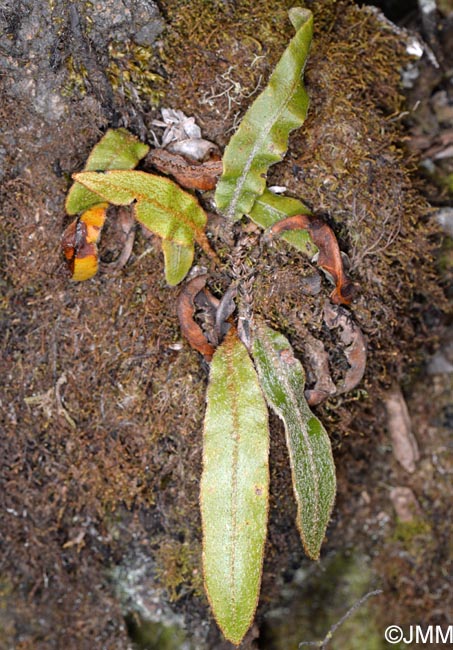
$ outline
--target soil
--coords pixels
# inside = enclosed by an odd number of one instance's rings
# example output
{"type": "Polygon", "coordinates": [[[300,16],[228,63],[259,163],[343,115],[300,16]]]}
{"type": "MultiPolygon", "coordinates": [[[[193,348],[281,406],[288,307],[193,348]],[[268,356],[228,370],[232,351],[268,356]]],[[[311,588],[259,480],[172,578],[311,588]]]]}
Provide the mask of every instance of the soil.
{"type": "MultiPolygon", "coordinates": [[[[204,650],[229,648],[214,623],[203,591],[198,501],[202,425],[208,364],[181,339],[176,311],[179,288],[166,286],[159,242],[138,232],[132,255],[123,269],[102,271],[89,282],[71,283],[60,252],[60,237],[69,220],[63,206],[73,172],[81,170],[91,149],[108,127],[125,127],[151,145],[162,106],[193,114],[205,137],[223,148],[252,100],[262,88],[293,32],[287,17],[290,0],[186,1],[109,0],[105,2],[5,0],[0,11],[1,116],[0,166],[2,204],[1,231],[1,494],[0,647],[10,650],[177,648],[204,650]]],[[[241,648],[288,649],[321,637],[363,593],[379,586],[383,591],[332,648],[383,648],[386,625],[447,625],[452,603],[448,582],[452,561],[450,534],[452,389],[449,335],[452,262],[450,240],[441,233],[433,206],[451,206],[449,157],[436,159],[435,172],[423,177],[417,164],[430,145],[428,124],[436,124],[436,141],[453,128],[453,117],[439,117],[433,95],[441,91],[451,107],[451,50],[443,36],[453,23],[446,3],[440,3],[432,30],[414,13],[405,20],[426,39],[440,64],[440,73],[426,54],[420,64],[407,53],[408,32],[394,27],[377,11],[345,1],[305,2],[315,15],[315,36],[304,78],[311,101],[307,122],[292,135],[286,159],[270,171],[270,184],[282,185],[329,221],[348,260],[348,273],[361,289],[349,311],[367,339],[368,361],[364,379],[356,389],[315,408],[332,439],[338,482],[337,501],[319,564],[305,559],[294,523],[295,508],[281,422],[271,415],[271,508],[261,594],[255,623],[241,648]],[[384,401],[398,386],[405,396],[421,458],[409,474],[393,455],[384,401]],[[391,499],[393,487],[410,487],[416,505],[404,516],[391,499]],[[418,66],[418,79],[404,95],[400,75],[418,66]],[[445,357],[445,365],[428,364],[434,352],[445,357]]],[[[303,340],[312,336],[324,342],[334,381],[340,380],[348,364],[338,336],[322,322],[322,306],[333,288],[310,261],[281,240],[264,250],[250,224],[240,260],[254,263],[254,309],[289,338],[313,383],[313,364],[303,340]]],[[[240,240],[241,227],[225,228],[218,216],[209,223],[212,246],[225,254],[221,270],[210,270],[209,288],[219,297],[229,284],[236,263],[230,242],[240,240]]],[[[121,253],[114,210],[101,243],[101,259],[109,262],[121,253]]],[[[196,265],[209,269],[209,259],[197,249],[196,265]]]]}

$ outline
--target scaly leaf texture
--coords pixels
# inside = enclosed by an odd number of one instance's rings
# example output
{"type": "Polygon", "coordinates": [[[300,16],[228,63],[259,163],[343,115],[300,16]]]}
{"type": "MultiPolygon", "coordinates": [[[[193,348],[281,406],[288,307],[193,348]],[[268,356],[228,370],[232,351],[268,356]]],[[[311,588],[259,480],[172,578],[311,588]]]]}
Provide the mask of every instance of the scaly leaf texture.
{"type": "Polygon", "coordinates": [[[203,469],[200,498],[203,530],[203,563],[206,592],[216,620],[226,638],[238,645],[252,622],[259,596],[267,521],[269,473],[268,465],[269,439],[267,406],[259,385],[257,374],[246,349],[234,330],[230,330],[222,344],[217,348],[211,364],[204,429],[203,456],[203,469]]]}
{"type": "Polygon", "coordinates": [[[258,323],[255,327],[253,349],[253,356],[263,391],[270,406],[283,421],[285,429],[291,467],[293,487],[297,505],[297,524],[305,551],[310,558],[319,559],[320,550],[334,503],[336,491],[335,469],[329,437],[321,423],[310,410],[304,396],[305,374],[302,366],[296,358],[288,340],[262,323],[258,323]]]}
{"type": "Polygon", "coordinates": [[[237,131],[230,140],[223,157],[223,173],[216,188],[215,199],[217,207],[229,218],[237,220],[251,211],[255,199],[263,193],[266,182],[265,177],[269,166],[281,161],[287,150],[289,134],[292,130],[301,126],[306,116],[309,100],[301,79],[311,43],[313,28],[313,17],[309,10],[294,6],[288,13],[296,32],[273,72],[266,87],[247,111],[237,131]]]}
{"type": "MultiPolygon", "coordinates": [[[[299,214],[310,214],[310,210],[300,201],[293,198],[275,194],[266,189],[261,196],[257,198],[251,210],[248,215],[253,221],[263,228],[266,229],[285,218],[299,214]]],[[[313,243],[310,235],[307,229],[282,233],[282,238],[303,253],[313,256],[318,250],[313,243]]]]}
{"type": "MultiPolygon", "coordinates": [[[[118,129],[109,129],[93,149],[88,159],[85,167],[85,171],[102,171],[115,169],[126,170],[135,168],[140,160],[149,152],[149,146],[141,142],[133,135],[124,128],[118,129]]],[[[66,211],[70,216],[86,210],[99,202],[99,196],[76,181],[71,187],[66,198],[66,211]]]]}
{"type": "Polygon", "coordinates": [[[194,240],[204,247],[206,240],[204,231],[207,219],[206,215],[194,196],[184,191],[174,182],[166,178],[139,171],[122,171],[115,170],[102,173],[90,172],[83,172],[74,175],[75,180],[114,205],[128,205],[135,202],[134,209],[136,219],[152,232],[167,242],[171,242],[172,246],[164,245],[164,252],[166,267],[166,276],[169,284],[175,284],[183,279],[190,267],[194,254],[194,240]]]}

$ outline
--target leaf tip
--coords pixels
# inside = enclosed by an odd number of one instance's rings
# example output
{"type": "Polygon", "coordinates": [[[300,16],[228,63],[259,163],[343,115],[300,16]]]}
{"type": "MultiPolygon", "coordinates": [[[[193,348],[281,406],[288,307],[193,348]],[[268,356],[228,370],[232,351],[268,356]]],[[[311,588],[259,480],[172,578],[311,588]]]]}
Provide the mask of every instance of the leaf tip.
{"type": "Polygon", "coordinates": [[[291,8],[288,12],[289,18],[293,26],[296,31],[300,29],[304,24],[313,23],[313,14],[311,10],[301,7],[296,6],[291,8]]]}

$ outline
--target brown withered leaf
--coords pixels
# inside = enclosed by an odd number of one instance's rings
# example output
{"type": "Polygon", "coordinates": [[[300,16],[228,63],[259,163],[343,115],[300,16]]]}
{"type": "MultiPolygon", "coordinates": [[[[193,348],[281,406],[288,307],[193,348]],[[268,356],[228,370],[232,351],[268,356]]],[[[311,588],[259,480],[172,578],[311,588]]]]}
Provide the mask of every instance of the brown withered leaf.
{"type": "Polygon", "coordinates": [[[223,167],[221,160],[210,160],[206,162],[200,163],[193,161],[189,161],[181,155],[162,149],[153,149],[148,155],[146,159],[146,163],[150,164],[161,172],[171,176],[182,186],[189,189],[208,190],[213,190],[216,186],[218,177],[222,173],[223,167]]]}
{"type": "Polygon", "coordinates": [[[216,314],[216,331],[220,341],[221,341],[230,328],[230,324],[227,322],[230,316],[232,315],[236,308],[234,300],[237,294],[238,289],[236,285],[232,284],[228,288],[220,301],[216,314]]]}
{"type": "Polygon", "coordinates": [[[339,338],[344,347],[343,351],[350,367],[346,372],[342,384],[337,387],[337,395],[348,392],[357,386],[362,379],[365,371],[366,363],[367,347],[365,338],[359,327],[353,320],[348,311],[343,308],[333,305],[327,301],[324,303],[324,321],[329,329],[340,328],[339,338]]]}
{"type": "Polygon", "coordinates": [[[107,272],[115,272],[123,268],[127,263],[131,255],[135,239],[136,223],[134,216],[131,210],[128,206],[121,206],[117,208],[116,221],[116,227],[117,237],[121,251],[119,255],[114,261],[108,262],[101,262],[101,268],[107,272]]]}
{"type": "Polygon", "coordinates": [[[204,334],[201,328],[194,320],[195,306],[195,297],[204,289],[207,279],[207,275],[205,274],[196,277],[189,281],[184,287],[178,299],[177,312],[182,333],[189,343],[191,347],[201,353],[207,361],[211,361],[213,355],[215,350],[214,346],[209,343],[204,334]]]}
{"type": "Polygon", "coordinates": [[[304,342],[305,352],[307,356],[316,380],[315,384],[312,389],[305,390],[305,396],[309,405],[312,406],[318,405],[337,392],[336,387],[331,377],[329,367],[328,354],[322,342],[308,333],[304,335],[304,342]]]}
{"type": "Polygon", "coordinates": [[[219,345],[220,340],[217,334],[216,325],[216,314],[220,301],[205,287],[194,297],[194,302],[197,313],[197,320],[201,323],[202,329],[209,343],[216,347],[219,345]]]}
{"type": "Polygon", "coordinates": [[[272,238],[283,232],[300,229],[308,230],[312,239],[314,244],[318,247],[319,253],[317,264],[332,277],[335,284],[335,288],[330,297],[332,301],[337,304],[350,304],[355,294],[355,286],[345,274],[340,251],[336,237],[330,226],[318,217],[305,214],[299,214],[283,219],[269,228],[265,236],[267,238],[272,238]]]}

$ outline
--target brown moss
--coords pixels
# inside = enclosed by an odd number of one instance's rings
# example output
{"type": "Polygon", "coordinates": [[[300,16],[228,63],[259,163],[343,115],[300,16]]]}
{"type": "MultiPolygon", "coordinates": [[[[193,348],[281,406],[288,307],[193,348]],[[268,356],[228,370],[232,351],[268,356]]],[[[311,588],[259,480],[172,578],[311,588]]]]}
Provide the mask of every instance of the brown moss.
{"type": "Polygon", "coordinates": [[[251,98],[264,87],[265,81],[286,45],[292,30],[286,11],[293,3],[286,0],[259,0],[255,2],[241,0],[233,7],[223,2],[199,0],[195,2],[184,0],[177,3],[163,1],[162,6],[169,23],[168,34],[161,55],[168,77],[165,87],[165,100],[168,105],[176,105],[190,115],[196,115],[207,137],[216,140],[222,147],[227,143],[228,137],[251,98]]]}

